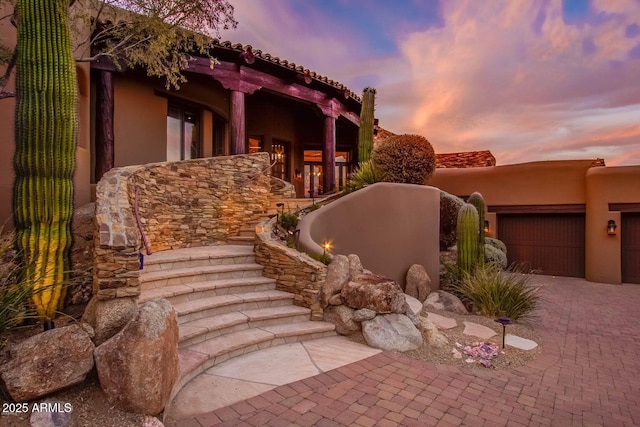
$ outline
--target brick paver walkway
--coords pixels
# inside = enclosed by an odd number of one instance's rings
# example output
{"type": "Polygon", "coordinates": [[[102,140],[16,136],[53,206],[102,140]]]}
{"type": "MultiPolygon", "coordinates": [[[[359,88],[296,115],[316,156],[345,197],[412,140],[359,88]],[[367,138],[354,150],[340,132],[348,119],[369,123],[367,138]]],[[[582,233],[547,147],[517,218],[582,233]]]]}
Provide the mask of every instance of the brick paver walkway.
{"type": "Polygon", "coordinates": [[[509,370],[462,370],[454,367],[419,361],[389,352],[307,379],[276,388],[252,399],[180,422],[179,427],[196,427],[217,425],[240,426],[337,426],[341,425],[376,426],[404,425],[409,426],[502,426],[548,425],[561,426],[640,426],[640,285],[602,285],[571,278],[553,278],[541,276],[536,280],[548,284],[542,289],[545,300],[536,327],[542,338],[543,354],[527,366],[509,370]]]}

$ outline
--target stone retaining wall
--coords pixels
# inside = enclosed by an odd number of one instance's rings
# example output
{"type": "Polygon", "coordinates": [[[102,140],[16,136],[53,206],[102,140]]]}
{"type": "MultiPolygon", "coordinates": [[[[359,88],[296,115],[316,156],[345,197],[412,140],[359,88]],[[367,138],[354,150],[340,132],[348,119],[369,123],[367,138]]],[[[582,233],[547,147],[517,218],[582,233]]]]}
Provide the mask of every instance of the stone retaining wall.
{"type": "Polygon", "coordinates": [[[155,251],[225,243],[228,236],[238,235],[243,224],[258,221],[268,207],[270,196],[270,179],[268,175],[269,158],[267,153],[250,154],[115,168],[106,174],[97,186],[96,191],[94,294],[100,299],[137,296],[140,291],[138,279],[139,273],[138,253],[144,249],[135,216],[134,203],[136,197],[142,229],[151,250],[155,251]]]}
{"type": "Polygon", "coordinates": [[[256,262],[264,267],[263,276],[276,279],[276,289],[295,294],[294,304],[311,309],[311,320],[323,320],[323,310],[318,301],[318,295],[325,280],[327,267],[322,263],[313,259],[306,254],[284,246],[273,239],[271,231],[276,219],[271,219],[260,224],[256,233],[255,256],[256,262]]]}

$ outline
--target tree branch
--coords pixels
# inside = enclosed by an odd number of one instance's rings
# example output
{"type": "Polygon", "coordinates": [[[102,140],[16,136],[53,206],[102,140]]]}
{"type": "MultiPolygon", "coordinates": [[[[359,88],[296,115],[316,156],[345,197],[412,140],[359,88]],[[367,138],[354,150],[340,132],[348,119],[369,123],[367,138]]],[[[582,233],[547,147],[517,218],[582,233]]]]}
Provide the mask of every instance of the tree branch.
{"type": "Polygon", "coordinates": [[[17,58],[17,47],[13,52],[11,58],[8,63],[4,74],[0,78],[0,99],[12,97],[16,97],[14,92],[9,92],[5,91],[5,88],[8,83],[10,77],[16,64],[17,58]]]}

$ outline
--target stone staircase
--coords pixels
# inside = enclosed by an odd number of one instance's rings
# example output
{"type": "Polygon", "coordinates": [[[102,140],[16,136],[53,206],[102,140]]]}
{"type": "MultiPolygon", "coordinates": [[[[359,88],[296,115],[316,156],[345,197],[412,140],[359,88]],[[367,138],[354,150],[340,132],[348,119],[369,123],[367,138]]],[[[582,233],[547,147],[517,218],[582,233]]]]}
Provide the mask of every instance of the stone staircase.
{"type": "Polygon", "coordinates": [[[262,267],[255,262],[252,246],[228,245],[190,248],[155,253],[145,257],[143,270],[140,276],[141,290],[140,303],[156,297],[166,298],[172,303],[178,315],[179,335],[180,379],[174,390],[174,395],[190,380],[210,367],[237,356],[276,345],[335,335],[334,324],[310,320],[310,309],[293,305],[293,294],[276,290],[275,279],[262,277],[262,267]]]}

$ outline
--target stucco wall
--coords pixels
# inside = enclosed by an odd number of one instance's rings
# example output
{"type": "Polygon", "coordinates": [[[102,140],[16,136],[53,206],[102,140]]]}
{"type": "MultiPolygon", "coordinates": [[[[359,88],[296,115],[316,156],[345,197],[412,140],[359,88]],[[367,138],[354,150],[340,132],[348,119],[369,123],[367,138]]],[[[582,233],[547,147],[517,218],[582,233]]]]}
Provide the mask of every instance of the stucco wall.
{"type": "Polygon", "coordinates": [[[621,215],[619,211],[609,211],[609,204],[640,203],[640,166],[629,166],[627,167],[600,167],[590,169],[586,175],[587,202],[586,215],[586,229],[585,242],[586,250],[585,275],[587,280],[598,282],[617,284],[621,283],[621,237],[625,230],[621,226],[621,215]],[[609,219],[615,220],[618,227],[616,236],[608,236],[606,227],[609,219]]]}
{"type": "Polygon", "coordinates": [[[321,245],[326,241],[332,244],[331,254],[358,254],[364,267],[376,273],[385,275],[395,280],[404,287],[407,270],[414,264],[422,264],[431,278],[431,289],[439,289],[439,190],[433,187],[390,183],[377,183],[350,194],[305,216],[300,223],[300,245],[302,249],[315,253],[322,253],[321,245]]]}

